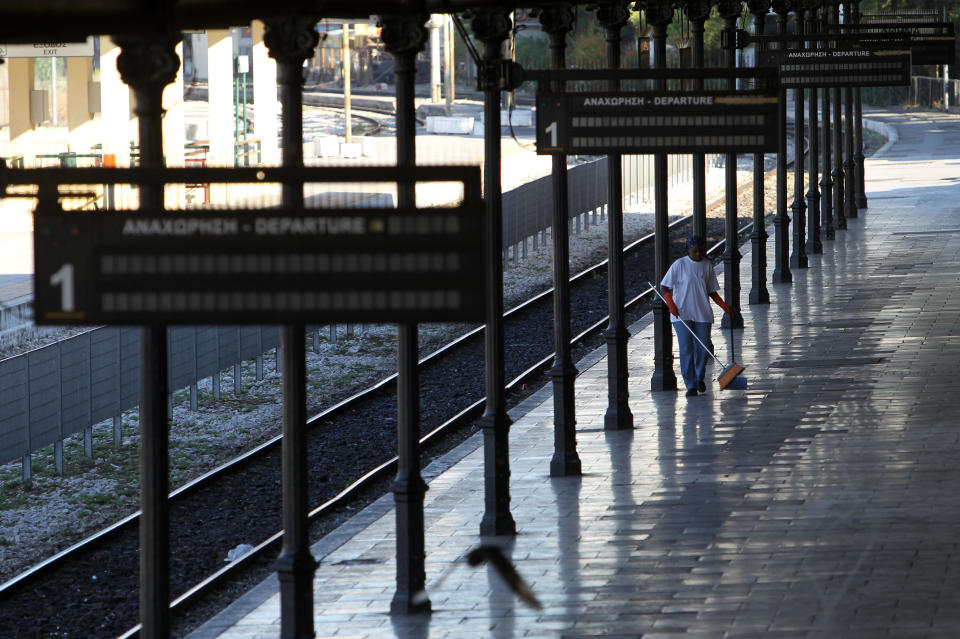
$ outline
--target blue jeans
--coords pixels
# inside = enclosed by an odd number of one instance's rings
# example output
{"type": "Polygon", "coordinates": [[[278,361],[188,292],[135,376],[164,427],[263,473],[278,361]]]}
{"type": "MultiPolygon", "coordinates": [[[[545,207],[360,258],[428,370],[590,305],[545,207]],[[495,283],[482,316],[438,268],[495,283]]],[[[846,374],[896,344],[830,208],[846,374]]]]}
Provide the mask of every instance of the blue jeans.
{"type": "MultiPolygon", "coordinates": [[[[676,333],[679,349],[680,370],[687,390],[696,389],[699,383],[704,380],[706,362],[709,356],[705,348],[695,340],[689,331],[677,322],[673,322],[673,328],[676,333]]],[[[693,330],[701,342],[710,345],[711,322],[701,322],[685,321],[686,326],[693,330]]]]}

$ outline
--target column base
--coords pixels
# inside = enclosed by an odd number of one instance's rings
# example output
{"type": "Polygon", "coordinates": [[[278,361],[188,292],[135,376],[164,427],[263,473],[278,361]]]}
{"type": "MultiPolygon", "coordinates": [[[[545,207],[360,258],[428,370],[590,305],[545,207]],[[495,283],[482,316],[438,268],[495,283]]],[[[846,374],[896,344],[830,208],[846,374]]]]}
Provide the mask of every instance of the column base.
{"type": "Polygon", "coordinates": [[[308,552],[294,552],[281,555],[275,565],[280,586],[281,604],[281,626],[283,635],[301,638],[311,638],[315,636],[313,616],[313,582],[318,561],[308,552]]]}
{"type": "Polygon", "coordinates": [[[744,327],[743,314],[735,311],[733,315],[725,313],[723,315],[720,322],[721,328],[730,328],[739,329],[744,327]]]}
{"type": "Polygon", "coordinates": [[[666,372],[655,372],[651,378],[651,391],[676,391],[678,387],[675,373],[671,370],[666,372]]]}
{"type": "Polygon", "coordinates": [[[561,477],[580,476],[582,473],[581,461],[575,453],[566,455],[555,453],[550,464],[550,477],[561,477]]]}
{"type": "Polygon", "coordinates": [[[608,407],[604,417],[604,430],[626,430],[633,429],[634,425],[633,415],[627,403],[608,407]]]}
{"type": "Polygon", "coordinates": [[[771,279],[772,283],[777,284],[791,284],[793,280],[792,277],[792,272],[788,269],[781,270],[779,269],[775,269],[772,274],[771,279]]]}
{"type": "Polygon", "coordinates": [[[515,536],[517,532],[515,520],[513,519],[512,515],[509,511],[502,513],[488,513],[483,515],[480,525],[480,536],[515,536]]]}
{"type": "Polygon", "coordinates": [[[425,594],[417,593],[412,594],[406,593],[396,593],[391,601],[390,612],[391,615],[401,615],[428,614],[432,613],[432,608],[431,603],[425,594]]]}

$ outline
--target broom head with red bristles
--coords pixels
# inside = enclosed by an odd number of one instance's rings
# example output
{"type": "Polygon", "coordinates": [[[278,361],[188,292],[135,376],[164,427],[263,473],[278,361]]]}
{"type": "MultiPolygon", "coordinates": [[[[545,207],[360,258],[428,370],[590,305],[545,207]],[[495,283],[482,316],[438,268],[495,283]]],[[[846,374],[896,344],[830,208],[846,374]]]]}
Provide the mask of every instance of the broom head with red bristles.
{"type": "Polygon", "coordinates": [[[745,367],[736,363],[732,363],[723,370],[717,379],[720,389],[742,390],[746,388],[746,378],[738,376],[745,370],[745,367]]]}

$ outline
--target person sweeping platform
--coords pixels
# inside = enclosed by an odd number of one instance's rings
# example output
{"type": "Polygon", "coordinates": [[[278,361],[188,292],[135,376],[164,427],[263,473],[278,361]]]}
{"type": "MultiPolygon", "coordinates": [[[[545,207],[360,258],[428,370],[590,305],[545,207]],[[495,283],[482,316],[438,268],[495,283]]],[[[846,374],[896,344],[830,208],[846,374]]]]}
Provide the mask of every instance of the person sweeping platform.
{"type": "Polygon", "coordinates": [[[704,345],[710,343],[711,326],[715,317],[709,302],[711,298],[725,313],[730,314],[730,308],[718,293],[719,285],[712,263],[705,258],[706,252],[704,238],[694,235],[686,239],[687,256],[678,259],[670,266],[661,283],[661,288],[674,324],[685,323],[688,330],[675,326],[678,344],[681,374],[689,396],[695,396],[706,391],[706,385],[704,381],[706,363],[709,355],[705,347],[698,346],[695,340],[699,340],[704,345]]]}

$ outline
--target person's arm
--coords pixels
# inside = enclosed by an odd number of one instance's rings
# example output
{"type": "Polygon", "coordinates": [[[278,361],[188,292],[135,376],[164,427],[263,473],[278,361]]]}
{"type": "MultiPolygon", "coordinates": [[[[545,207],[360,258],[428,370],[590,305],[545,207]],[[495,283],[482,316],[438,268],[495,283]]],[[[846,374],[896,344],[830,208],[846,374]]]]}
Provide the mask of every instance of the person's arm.
{"type": "Polygon", "coordinates": [[[667,303],[668,308],[670,313],[676,317],[679,317],[679,312],[677,307],[672,297],[672,289],[665,286],[661,286],[663,296],[667,303]]]}
{"type": "Polygon", "coordinates": [[[710,293],[710,297],[728,316],[731,312],[730,308],[721,297],[717,291],[713,291],[715,292],[710,293]]]}

